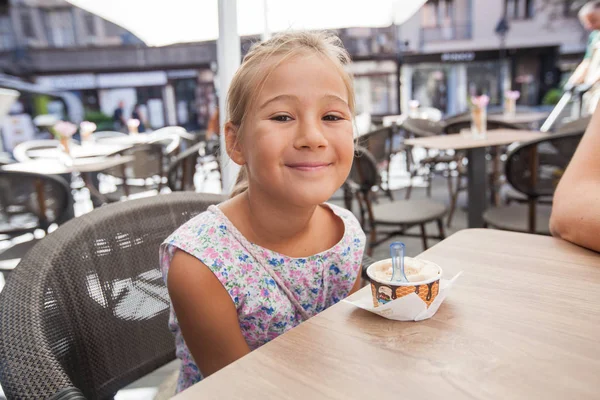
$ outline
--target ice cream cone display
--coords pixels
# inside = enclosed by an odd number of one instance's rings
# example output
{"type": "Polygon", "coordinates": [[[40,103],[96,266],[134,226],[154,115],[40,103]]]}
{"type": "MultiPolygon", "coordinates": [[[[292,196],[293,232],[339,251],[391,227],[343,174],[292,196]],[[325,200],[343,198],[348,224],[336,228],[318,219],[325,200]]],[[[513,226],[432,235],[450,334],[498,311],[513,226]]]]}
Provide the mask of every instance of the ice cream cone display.
{"type": "Polygon", "coordinates": [[[504,113],[506,116],[513,117],[516,115],[516,103],[520,96],[520,91],[506,91],[504,94],[504,113]]]}
{"type": "Polygon", "coordinates": [[[61,146],[63,150],[66,154],[70,154],[70,150],[69,145],[71,139],[77,130],[77,126],[69,122],[64,121],[60,121],[54,125],[51,130],[55,137],[57,137],[60,142],[61,146]]]}
{"type": "Polygon", "coordinates": [[[70,154],[70,148],[69,146],[70,138],[65,137],[61,137],[60,139],[60,143],[63,150],[66,154],[70,154]]]}
{"type": "Polygon", "coordinates": [[[485,138],[487,129],[487,106],[489,102],[489,97],[485,95],[474,97],[471,100],[471,129],[473,138],[477,139],[481,139],[485,138]]]}
{"type": "Polygon", "coordinates": [[[83,121],[80,125],[80,133],[82,140],[87,142],[87,141],[91,140],[92,136],[92,134],[96,129],[97,127],[95,123],[87,121],[83,121]]]}
{"type": "Polygon", "coordinates": [[[391,259],[382,260],[373,264],[368,268],[367,273],[371,282],[371,288],[373,303],[373,307],[379,307],[397,299],[401,298],[414,293],[429,307],[439,293],[439,283],[442,273],[441,268],[436,264],[429,261],[416,259],[405,257],[405,268],[407,281],[403,281],[392,280],[392,263],[391,259]]]}
{"type": "Polygon", "coordinates": [[[140,124],[140,121],[137,119],[130,119],[127,121],[127,125],[129,132],[129,134],[138,134],[138,128],[140,124]]]}

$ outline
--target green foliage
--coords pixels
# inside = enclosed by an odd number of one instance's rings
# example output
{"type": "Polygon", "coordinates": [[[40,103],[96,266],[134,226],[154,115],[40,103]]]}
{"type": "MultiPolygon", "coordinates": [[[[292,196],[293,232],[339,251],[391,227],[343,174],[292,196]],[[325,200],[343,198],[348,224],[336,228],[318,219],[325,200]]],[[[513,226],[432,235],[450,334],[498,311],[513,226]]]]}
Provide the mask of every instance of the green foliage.
{"type": "Polygon", "coordinates": [[[556,105],[559,101],[563,93],[561,89],[555,88],[553,88],[548,91],[545,95],[542,101],[543,106],[544,105],[556,105]]]}
{"type": "Polygon", "coordinates": [[[97,126],[97,131],[113,130],[114,128],[113,118],[101,112],[97,111],[86,111],[84,116],[84,120],[95,123],[97,126]]]}

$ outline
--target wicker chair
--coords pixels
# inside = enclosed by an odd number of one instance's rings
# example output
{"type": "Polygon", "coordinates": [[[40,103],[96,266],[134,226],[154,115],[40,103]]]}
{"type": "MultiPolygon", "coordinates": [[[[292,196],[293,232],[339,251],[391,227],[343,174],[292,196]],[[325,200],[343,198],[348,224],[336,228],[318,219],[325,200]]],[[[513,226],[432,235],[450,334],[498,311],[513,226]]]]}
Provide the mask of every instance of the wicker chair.
{"type": "MultiPolygon", "coordinates": [[[[60,224],[73,217],[73,205],[71,191],[66,181],[60,177],[30,173],[0,170],[0,239],[7,240],[41,229],[45,231],[54,223],[60,224]]],[[[8,247],[0,250],[0,270],[11,271],[30,248],[35,244],[34,240],[13,243],[8,247]]]]}
{"type": "Polygon", "coordinates": [[[363,135],[358,138],[358,144],[366,149],[374,158],[377,164],[378,170],[386,172],[385,178],[385,182],[380,181],[378,187],[385,192],[388,197],[393,201],[393,196],[389,186],[391,169],[391,159],[393,151],[393,138],[396,128],[392,126],[388,127],[385,127],[375,130],[363,135]]]}
{"type": "Polygon", "coordinates": [[[160,143],[140,144],[113,154],[118,155],[134,156],[134,161],[120,166],[111,168],[101,172],[104,174],[120,180],[120,185],[117,186],[117,190],[112,192],[102,194],[104,202],[116,202],[133,194],[154,190],[160,192],[163,184],[165,156],[164,153],[164,146],[160,143]]]}
{"type": "Polygon", "coordinates": [[[427,238],[444,239],[445,235],[443,224],[443,218],[447,211],[446,206],[428,199],[412,200],[403,200],[374,203],[372,189],[379,185],[380,177],[374,157],[364,147],[356,146],[356,153],[348,184],[356,196],[360,207],[360,217],[361,223],[366,232],[369,232],[369,243],[367,247],[367,255],[371,255],[374,248],[394,236],[399,236],[421,237],[424,251],[428,247],[427,238]],[[440,233],[436,236],[430,236],[426,234],[425,224],[436,220],[440,233]],[[415,226],[419,226],[421,231],[419,236],[406,231],[415,226]],[[377,231],[378,227],[396,228],[391,231],[377,231]]]}
{"type": "Polygon", "coordinates": [[[50,225],[54,223],[60,224],[73,216],[73,202],[70,189],[66,181],[60,177],[33,173],[0,170],[0,235],[16,236],[39,229],[47,230],[50,225]]]}
{"type": "Polygon", "coordinates": [[[158,245],[176,228],[209,206],[223,200],[222,196],[191,193],[175,193],[108,205],[67,223],[38,243],[23,259],[10,278],[0,297],[0,380],[8,398],[33,399],[110,399],[120,389],[175,358],[175,342],[168,328],[169,297],[158,267],[158,245]]]}
{"type": "MultiPolygon", "coordinates": [[[[407,163],[407,167],[410,173],[410,183],[406,192],[405,198],[409,199],[412,193],[413,184],[412,186],[413,179],[417,176],[423,176],[427,184],[427,196],[431,198],[431,192],[433,176],[436,172],[436,167],[440,165],[445,167],[441,173],[447,177],[449,193],[451,197],[453,192],[451,175],[453,162],[455,166],[458,161],[456,155],[443,152],[431,156],[427,150],[427,156],[418,163],[415,162],[412,147],[406,148],[407,163]]],[[[443,122],[417,118],[407,118],[401,123],[401,127],[409,136],[416,137],[426,137],[439,135],[444,132],[445,125],[443,122]]]]}
{"type": "Polygon", "coordinates": [[[578,119],[572,120],[561,125],[556,129],[555,133],[558,134],[568,133],[585,131],[591,120],[591,115],[585,116],[578,119]]]}
{"type": "Polygon", "coordinates": [[[532,233],[549,234],[549,222],[551,211],[551,206],[547,204],[540,204],[539,199],[553,195],[559,180],[571,159],[583,135],[582,131],[573,133],[555,134],[549,137],[522,144],[509,153],[505,166],[505,173],[508,181],[513,188],[527,197],[527,204],[512,204],[508,206],[491,208],[486,211],[483,216],[486,225],[499,229],[532,233]]]}

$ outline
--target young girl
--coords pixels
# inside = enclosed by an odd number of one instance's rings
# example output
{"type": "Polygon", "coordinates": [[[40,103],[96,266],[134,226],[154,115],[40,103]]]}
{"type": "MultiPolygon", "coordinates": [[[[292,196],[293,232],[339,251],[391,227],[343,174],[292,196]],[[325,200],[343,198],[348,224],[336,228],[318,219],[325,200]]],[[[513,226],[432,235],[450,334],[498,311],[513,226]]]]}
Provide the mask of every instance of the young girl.
{"type": "Polygon", "coordinates": [[[344,69],[350,58],[338,38],[324,33],[286,33],[254,46],[246,56],[233,79],[228,94],[228,121],[224,128],[228,154],[242,169],[231,199],[193,218],[166,239],[161,248],[161,266],[172,302],[170,327],[176,337],[177,355],[182,361],[177,391],[188,387],[334,304],[360,287],[360,266],[366,238],[355,218],[348,210],[324,203],[343,184],[349,173],[353,159],[353,136],[354,94],[351,77],[344,69]]]}

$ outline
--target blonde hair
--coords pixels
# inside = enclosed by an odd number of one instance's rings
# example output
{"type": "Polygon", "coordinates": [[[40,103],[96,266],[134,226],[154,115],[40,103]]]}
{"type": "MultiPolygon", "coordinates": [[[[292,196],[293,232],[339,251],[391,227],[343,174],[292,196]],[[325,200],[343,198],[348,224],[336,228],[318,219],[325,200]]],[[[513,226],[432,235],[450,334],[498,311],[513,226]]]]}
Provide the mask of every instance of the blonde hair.
{"type": "MultiPolygon", "coordinates": [[[[352,61],[338,36],[328,32],[315,32],[297,31],[277,34],[267,41],[254,44],[244,58],[230,85],[227,97],[227,120],[237,127],[237,141],[244,131],[244,122],[251,105],[259,94],[264,84],[274,69],[286,60],[296,56],[308,53],[317,54],[329,60],[339,73],[346,87],[348,96],[348,104],[352,117],[355,113],[355,99],[352,75],[344,68],[352,61]],[[268,61],[277,58],[277,62],[268,65],[268,61]]],[[[247,190],[248,186],[248,174],[244,165],[239,173],[231,195],[233,197],[247,190]]]]}

